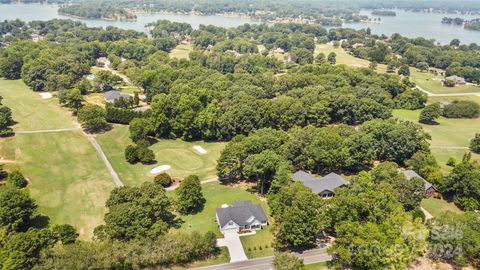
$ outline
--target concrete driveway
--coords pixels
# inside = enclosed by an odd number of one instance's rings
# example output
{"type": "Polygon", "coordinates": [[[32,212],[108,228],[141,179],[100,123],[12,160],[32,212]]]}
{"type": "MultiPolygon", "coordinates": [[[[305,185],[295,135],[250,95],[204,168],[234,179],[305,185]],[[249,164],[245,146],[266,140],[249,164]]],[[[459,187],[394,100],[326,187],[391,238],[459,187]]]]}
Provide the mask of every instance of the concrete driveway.
{"type": "Polygon", "coordinates": [[[241,261],[248,260],[248,259],[244,251],[240,238],[239,234],[235,231],[231,230],[233,231],[225,231],[224,236],[224,238],[218,239],[217,240],[217,246],[222,247],[227,247],[230,255],[230,262],[237,262],[241,261]]]}

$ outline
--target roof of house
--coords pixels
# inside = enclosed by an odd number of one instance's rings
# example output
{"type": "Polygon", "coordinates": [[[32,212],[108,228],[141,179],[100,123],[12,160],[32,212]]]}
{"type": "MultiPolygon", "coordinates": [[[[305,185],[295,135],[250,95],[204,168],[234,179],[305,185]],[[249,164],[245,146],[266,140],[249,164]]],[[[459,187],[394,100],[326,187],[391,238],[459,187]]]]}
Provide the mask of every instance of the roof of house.
{"type": "Polygon", "coordinates": [[[331,173],[321,178],[316,178],[307,173],[303,171],[297,171],[293,176],[293,181],[301,181],[306,186],[312,189],[313,192],[318,194],[324,191],[329,191],[334,192],[335,189],[342,186],[348,185],[348,182],[344,180],[341,176],[335,173],[331,173]]]}
{"type": "Polygon", "coordinates": [[[403,173],[408,180],[409,180],[415,177],[419,178],[423,180],[424,184],[425,191],[426,191],[434,186],[415,172],[416,171],[410,170],[403,170],[403,173]]]}
{"type": "Polygon", "coordinates": [[[220,227],[222,228],[226,225],[231,221],[235,222],[238,226],[244,226],[252,224],[256,220],[262,223],[266,223],[268,219],[263,209],[260,205],[256,204],[255,205],[250,201],[236,201],[231,206],[224,208],[217,208],[216,211],[220,227]],[[255,217],[252,221],[251,217],[255,217]]]}
{"type": "Polygon", "coordinates": [[[131,97],[127,94],[123,94],[118,91],[114,90],[104,92],[105,98],[108,101],[112,101],[121,97],[126,98],[131,97]]]}

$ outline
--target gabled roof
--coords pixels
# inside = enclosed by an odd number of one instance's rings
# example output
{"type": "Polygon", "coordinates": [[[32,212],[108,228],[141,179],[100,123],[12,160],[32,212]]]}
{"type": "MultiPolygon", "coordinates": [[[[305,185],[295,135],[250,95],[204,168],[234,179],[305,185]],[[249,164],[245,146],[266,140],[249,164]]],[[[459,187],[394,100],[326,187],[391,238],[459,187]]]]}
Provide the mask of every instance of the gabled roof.
{"type": "Polygon", "coordinates": [[[422,179],[423,183],[424,181],[424,185],[425,191],[426,191],[434,186],[415,172],[416,171],[410,170],[403,170],[402,169],[403,173],[407,179],[408,180],[409,180],[415,177],[422,179]]]}
{"type": "Polygon", "coordinates": [[[335,189],[342,186],[348,185],[348,183],[339,175],[335,173],[331,173],[321,178],[316,178],[307,173],[303,171],[297,171],[293,176],[293,181],[301,181],[306,186],[312,189],[313,192],[317,194],[327,191],[334,192],[335,189]]]}
{"type": "Polygon", "coordinates": [[[112,101],[121,97],[126,98],[131,97],[127,94],[123,94],[118,91],[112,90],[104,93],[106,101],[112,101]]]}
{"type": "Polygon", "coordinates": [[[250,225],[256,221],[258,221],[261,223],[266,223],[268,220],[265,213],[263,209],[260,205],[255,205],[250,201],[236,201],[231,206],[224,208],[217,208],[216,211],[220,227],[222,228],[226,225],[231,221],[235,222],[237,225],[242,226],[250,225]],[[254,216],[254,219],[250,218],[254,216]]]}

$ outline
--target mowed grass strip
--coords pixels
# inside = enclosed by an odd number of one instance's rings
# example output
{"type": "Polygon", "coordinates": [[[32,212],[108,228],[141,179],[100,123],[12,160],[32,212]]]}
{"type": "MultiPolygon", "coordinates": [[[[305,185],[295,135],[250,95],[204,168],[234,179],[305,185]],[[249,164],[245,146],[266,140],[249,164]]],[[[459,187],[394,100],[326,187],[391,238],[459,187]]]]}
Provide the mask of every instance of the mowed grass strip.
{"type": "Polygon", "coordinates": [[[192,174],[198,175],[201,180],[216,177],[216,165],[221,151],[224,147],[225,143],[199,142],[187,142],[180,140],[159,140],[150,147],[155,153],[157,163],[152,165],[145,165],[138,163],[132,165],[125,160],[124,151],[127,145],[133,144],[129,136],[129,130],[127,126],[115,125],[112,130],[104,134],[97,136],[97,140],[103,149],[119,176],[126,185],[138,185],[146,181],[152,181],[154,177],[150,172],[151,169],[161,165],[170,165],[171,169],[167,171],[171,176],[180,179],[192,174]],[[208,152],[202,155],[192,148],[196,145],[202,146],[208,152]]]}
{"type": "MultiPolygon", "coordinates": [[[[69,223],[79,230],[81,239],[90,239],[96,226],[102,223],[105,210],[104,205],[110,191],[114,186],[112,180],[98,154],[81,131],[64,131],[66,132],[21,134],[6,138],[0,138],[0,158],[16,162],[7,164],[8,169],[19,168],[29,180],[28,190],[39,206],[39,212],[50,217],[50,224],[58,224],[69,223]]],[[[10,81],[0,80],[0,90],[6,105],[12,109],[14,119],[19,122],[14,128],[20,130],[54,129],[76,127],[76,123],[69,112],[58,105],[58,100],[54,99],[44,100],[20,81],[10,81]]]]}
{"type": "Polygon", "coordinates": [[[18,122],[13,128],[16,130],[38,130],[53,129],[72,128],[78,126],[70,111],[63,109],[58,105],[58,98],[42,99],[38,93],[31,90],[20,80],[8,80],[0,79],[0,95],[4,98],[3,103],[12,109],[13,116],[14,120],[18,122]]]}
{"type": "Polygon", "coordinates": [[[429,92],[437,94],[464,93],[480,92],[480,87],[475,85],[457,85],[454,87],[444,87],[442,81],[443,77],[435,75],[429,72],[422,72],[415,68],[410,68],[411,76],[411,80],[417,84],[421,88],[429,92]]]}

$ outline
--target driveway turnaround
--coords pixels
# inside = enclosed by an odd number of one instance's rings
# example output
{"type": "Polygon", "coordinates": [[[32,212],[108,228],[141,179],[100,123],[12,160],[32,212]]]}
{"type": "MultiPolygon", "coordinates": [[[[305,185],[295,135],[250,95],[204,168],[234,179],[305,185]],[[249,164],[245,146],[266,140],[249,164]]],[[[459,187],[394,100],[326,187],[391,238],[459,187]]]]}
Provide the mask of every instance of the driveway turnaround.
{"type": "Polygon", "coordinates": [[[248,259],[244,251],[240,238],[239,234],[235,231],[234,230],[230,231],[225,231],[224,236],[225,237],[221,239],[217,239],[217,246],[222,247],[227,247],[230,255],[230,262],[236,262],[248,260],[248,259]]]}

